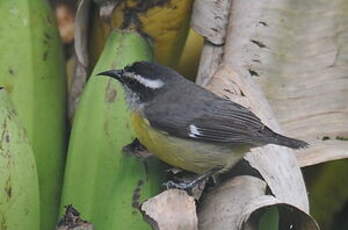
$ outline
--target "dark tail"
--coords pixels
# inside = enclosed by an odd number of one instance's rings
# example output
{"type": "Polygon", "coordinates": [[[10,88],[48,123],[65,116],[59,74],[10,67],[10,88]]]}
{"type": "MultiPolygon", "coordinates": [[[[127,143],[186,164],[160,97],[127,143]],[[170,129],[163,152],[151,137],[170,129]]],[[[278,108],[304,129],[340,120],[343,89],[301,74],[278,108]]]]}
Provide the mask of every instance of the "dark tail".
{"type": "Polygon", "coordinates": [[[305,148],[309,146],[309,144],[307,142],[300,140],[292,138],[287,137],[274,132],[270,129],[267,127],[265,127],[263,131],[264,131],[265,137],[265,141],[268,141],[268,143],[280,145],[285,146],[290,148],[295,149],[305,148]]]}

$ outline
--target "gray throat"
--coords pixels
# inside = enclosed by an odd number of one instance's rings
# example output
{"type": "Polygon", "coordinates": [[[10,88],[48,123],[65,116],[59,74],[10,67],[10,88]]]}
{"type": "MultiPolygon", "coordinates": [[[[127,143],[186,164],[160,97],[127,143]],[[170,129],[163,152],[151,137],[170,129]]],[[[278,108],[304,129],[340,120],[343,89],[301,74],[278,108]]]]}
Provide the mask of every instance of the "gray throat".
{"type": "Polygon", "coordinates": [[[140,112],[141,112],[143,108],[143,104],[140,100],[139,96],[127,87],[123,87],[125,88],[125,97],[128,107],[131,111],[140,112]]]}

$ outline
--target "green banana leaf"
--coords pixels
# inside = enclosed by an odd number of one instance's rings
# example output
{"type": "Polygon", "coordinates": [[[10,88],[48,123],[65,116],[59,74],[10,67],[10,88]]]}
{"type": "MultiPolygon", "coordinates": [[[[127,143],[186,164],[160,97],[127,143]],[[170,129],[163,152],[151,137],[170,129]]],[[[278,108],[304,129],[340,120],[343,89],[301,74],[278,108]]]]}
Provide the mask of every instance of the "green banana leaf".
{"type": "Polygon", "coordinates": [[[30,142],[24,129],[5,89],[0,89],[0,131],[1,135],[0,142],[0,230],[35,230],[39,229],[40,223],[39,188],[37,170],[34,156],[30,142]]]}
{"type": "Polygon", "coordinates": [[[117,81],[108,78],[95,75],[103,71],[122,68],[126,65],[141,60],[152,60],[152,49],[145,39],[135,32],[113,31],[110,35],[99,60],[85,88],[75,114],[69,146],[63,191],[62,206],[71,204],[80,211],[83,218],[93,223],[98,230],[117,229],[150,229],[143,219],[137,208],[141,201],[152,196],[158,192],[160,183],[159,162],[155,159],[145,162],[131,155],[122,152],[122,148],[134,139],[134,134],[130,127],[129,120],[129,112],[125,103],[123,90],[117,81]]]}
{"type": "Polygon", "coordinates": [[[65,91],[66,91],[63,54],[54,15],[47,0],[0,0],[0,85],[6,88],[22,122],[32,145],[38,169],[40,190],[41,230],[48,230],[54,228],[58,215],[60,194],[62,183],[66,148],[65,144],[66,132],[66,98],[65,91]]]}

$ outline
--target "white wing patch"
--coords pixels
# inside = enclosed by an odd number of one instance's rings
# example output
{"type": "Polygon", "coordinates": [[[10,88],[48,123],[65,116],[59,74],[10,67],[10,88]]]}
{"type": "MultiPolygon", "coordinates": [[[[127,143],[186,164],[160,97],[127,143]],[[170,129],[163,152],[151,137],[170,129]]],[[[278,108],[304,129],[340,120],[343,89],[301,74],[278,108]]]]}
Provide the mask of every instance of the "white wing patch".
{"type": "Polygon", "coordinates": [[[189,127],[190,131],[189,136],[192,137],[197,137],[201,135],[201,134],[198,130],[198,129],[195,125],[191,124],[189,127]]]}
{"type": "Polygon", "coordinates": [[[154,80],[145,78],[140,75],[134,74],[128,74],[128,77],[130,77],[136,80],[140,83],[146,87],[153,89],[157,89],[163,87],[164,83],[162,80],[158,79],[154,80]]]}

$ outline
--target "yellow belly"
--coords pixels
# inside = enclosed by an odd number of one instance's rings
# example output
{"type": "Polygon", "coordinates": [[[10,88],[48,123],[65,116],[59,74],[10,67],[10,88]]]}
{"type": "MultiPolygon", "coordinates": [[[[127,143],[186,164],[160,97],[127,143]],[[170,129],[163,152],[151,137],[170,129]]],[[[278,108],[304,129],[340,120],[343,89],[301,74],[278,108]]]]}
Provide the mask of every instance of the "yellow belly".
{"type": "Polygon", "coordinates": [[[146,148],[160,159],[170,165],[197,173],[202,173],[215,167],[220,166],[228,168],[233,166],[236,162],[242,158],[246,150],[246,149],[239,146],[236,148],[230,148],[232,146],[208,144],[169,136],[165,133],[154,129],[149,126],[149,122],[137,114],[132,114],[132,125],[139,140],[146,148]]]}

